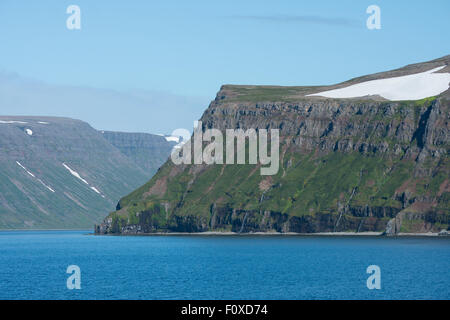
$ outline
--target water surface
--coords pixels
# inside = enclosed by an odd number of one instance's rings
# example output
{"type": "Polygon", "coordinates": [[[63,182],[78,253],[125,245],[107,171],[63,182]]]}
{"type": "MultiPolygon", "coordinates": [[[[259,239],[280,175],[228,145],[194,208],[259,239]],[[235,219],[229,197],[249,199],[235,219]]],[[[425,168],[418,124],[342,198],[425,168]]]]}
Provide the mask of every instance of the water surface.
{"type": "Polygon", "coordinates": [[[0,231],[0,299],[450,299],[450,239],[435,238],[324,237],[262,236],[162,236],[123,237],[87,235],[88,231],[0,231]],[[381,290],[368,290],[366,284],[367,277],[366,269],[369,265],[378,265],[381,269],[381,290]],[[66,286],[67,277],[66,270],[69,265],[78,265],[81,270],[81,290],[68,290],[66,286]]]}

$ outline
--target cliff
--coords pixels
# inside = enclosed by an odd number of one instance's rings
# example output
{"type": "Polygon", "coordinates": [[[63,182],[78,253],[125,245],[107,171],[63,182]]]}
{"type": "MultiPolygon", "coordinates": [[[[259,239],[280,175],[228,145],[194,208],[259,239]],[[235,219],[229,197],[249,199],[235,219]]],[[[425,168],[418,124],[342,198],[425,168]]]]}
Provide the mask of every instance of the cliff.
{"type": "Polygon", "coordinates": [[[329,98],[309,95],[375,80],[412,75],[438,67],[441,73],[448,72],[450,56],[383,73],[357,78],[341,84],[324,87],[223,86],[202,117],[202,131],[213,127],[222,131],[229,129],[280,129],[280,169],[275,176],[263,176],[259,174],[260,164],[232,165],[227,164],[175,165],[169,159],[149,182],[118,202],[117,211],[110,214],[103,223],[95,228],[96,233],[117,233],[128,234],[162,232],[232,231],[237,232],[296,232],[303,233],[349,231],[353,232],[374,231],[390,233],[439,231],[450,226],[449,197],[449,90],[434,96],[418,100],[391,101],[378,94],[355,98],[329,98]]]}
{"type": "Polygon", "coordinates": [[[150,178],[167,159],[170,154],[171,150],[175,145],[175,142],[167,141],[165,137],[157,135],[145,133],[132,133],[108,131],[101,131],[103,137],[107,140],[123,154],[133,161],[134,163],[146,173],[146,179],[150,178]]]}

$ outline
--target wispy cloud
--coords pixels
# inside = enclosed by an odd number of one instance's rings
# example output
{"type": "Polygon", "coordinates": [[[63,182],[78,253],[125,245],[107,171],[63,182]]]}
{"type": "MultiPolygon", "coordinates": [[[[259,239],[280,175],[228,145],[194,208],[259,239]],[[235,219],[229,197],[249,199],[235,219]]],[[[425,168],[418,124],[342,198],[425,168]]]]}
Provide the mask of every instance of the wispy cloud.
{"type": "Polygon", "coordinates": [[[237,16],[238,15],[230,17],[236,19],[249,20],[266,22],[277,23],[298,23],[309,24],[326,25],[333,26],[352,27],[356,27],[361,26],[361,21],[356,19],[352,19],[340,17],[329,17],[314,15],[245,15],[237,16]]]}

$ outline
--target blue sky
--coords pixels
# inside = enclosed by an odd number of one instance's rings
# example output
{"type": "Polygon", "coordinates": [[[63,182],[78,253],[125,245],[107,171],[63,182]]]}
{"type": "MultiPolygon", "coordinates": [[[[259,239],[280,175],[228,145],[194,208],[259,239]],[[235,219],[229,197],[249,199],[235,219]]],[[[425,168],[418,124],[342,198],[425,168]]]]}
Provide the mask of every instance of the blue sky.
{"type": "MultiPolygon", "coordinates": [[[[190,103],[174,106],[172,112],[158,113],[151,107],[136,107],[125,124],[118,110],[102,123],[101,118],[107,111],[106,107],[91,108],[90,112],[78,113],[68,107],[45,105],[46,100],[37,100],[34,109],[30,111],[30,96],[27,106],[19,98],[9,98],[7,105],[0,105],[0,114],[36,114],[77,116],[102,129],[155,132],[160,131],[167,133],[180,126],[186,126],[201,115],[222,84],[315,85],[337,83],[354,77],[399,67],[411,63],[434,59],[450,53],[450,44],[448,40],[450,0],[418,1],[343,0],[337,1],[318,0],[314,1],[214,1],[106,1],[102,0],[38,1],[2,0],[0,4],[0,71],[3,75],[3,80],[20,77],[24,82],[37,81],[58,91],[58,86],[76,88],[110,90],[124,94],[137,91],[186,99],[190,103]],[[76,3],[81,9],[81,30],[67,30],[66,25],[66,7],[76,3]],[[366,7],[376,3],[381,9],[381,30],[367,30],[366,25],[366,7]],[[132,123],[132,117],[156,119],[146,127],[144,122],[138,125],[132,123]],[[183,106],[183,113],[176,112],[183,106]]],[[[172,107],[167,101],[166,108],[172,107]]],[[[85,104],[89,101],[78,101],[85,104]]]]}

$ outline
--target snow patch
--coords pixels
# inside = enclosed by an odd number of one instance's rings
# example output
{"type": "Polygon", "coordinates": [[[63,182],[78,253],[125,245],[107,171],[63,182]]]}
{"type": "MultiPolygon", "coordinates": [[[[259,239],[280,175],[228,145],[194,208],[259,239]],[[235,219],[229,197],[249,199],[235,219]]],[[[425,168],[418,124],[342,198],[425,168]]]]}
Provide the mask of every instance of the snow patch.
{"type": "Polygon", "coordinates": [[[89,183],[79,175],[79,173],[74,170],[73,170],[68,166],[64,163],[62,165],[74,176],[80,180],[84,183],[88,185],[89,185],[89,183]]]}
{"type": "Polygon", "coordinates": [[[34,135],[33,134],[33,131],[30,129],[25,129],[25,132],[30,136],[34,135]]]}
{"type": "Polygon", "coordinates": [[[48,125],[50,123],[48,122],[38,121],[39,125],[40,124],[48,125]]]}
{"type": "Polygon", "coordinates": [[[42,180],[38,178],[37,180],[45,187],[49,190],[54,193],[56,191],[53,189],[49,186],[45,184],[42,180]]]}
{"type": "Polygon", "coordinates": [[[90,188],[95,192],[100,195],[104,198],[105,198],[105,196],[101,194],[101,192],[96,188],[92,186],[90,188]]]}
{"type": "Polygon", "coordinates": [[[35,175],[26,169],[20,162],[16,161],[16,165],[17,164],[27,172],[30,176],[35,177],[35,175]]]}
{"type": "Polygon", "coordinates": [[[166,141],[179,143],[180,139],[180,137],[170,136],[165,136],[166,141]]]}
{"type": "Polygon", "coordinates": [[[20,121],[8,120],[0,120],[0,124],[27,124],[27,122],[20,121]]]}
{"type": "Polygon", "coordinates": [[[36,178],[38,181],[39,182],[45,187],[49,190],[54,193],[56,191],[49,186],[44,183],[41,179],[37,178],[36,177],[34,174],[29,171],[18,161],[16,161],[16,165],[17,164],[22,168],[31,176],[34,178],[36,178]]]}
{"type": "Polygon", "coordinates": [[[101,193],[94,187],[90,187],[92,190],[99,194],[101,193]]]}
{"type": "Polygon", "coordinates": [[[411,100],[418,100],[438,95],[445,91],[449,88],[450,77],[450,73],[434,73],[446,67],[442,66],[424,72],[398,77],[374,80],[360,83],[346,87],[308,95],[306,96],[321,96],[331,98],[353,98],[371,95],[378,95],[384,98],[392,101],[411,100]]]}
{"type": "Polygon", "coordinates": [[[102,198],[106,198],[105,197],[98,189],[94,187],[89,185],[89,184],[86,180],[81,177],[79,173],[72,169],[67,165],[64,163],[63,162],[63,166],[74,176],[79,179],[84,183],[89,186],[89,188],[98,194],[101,195],[102,198]]]}

